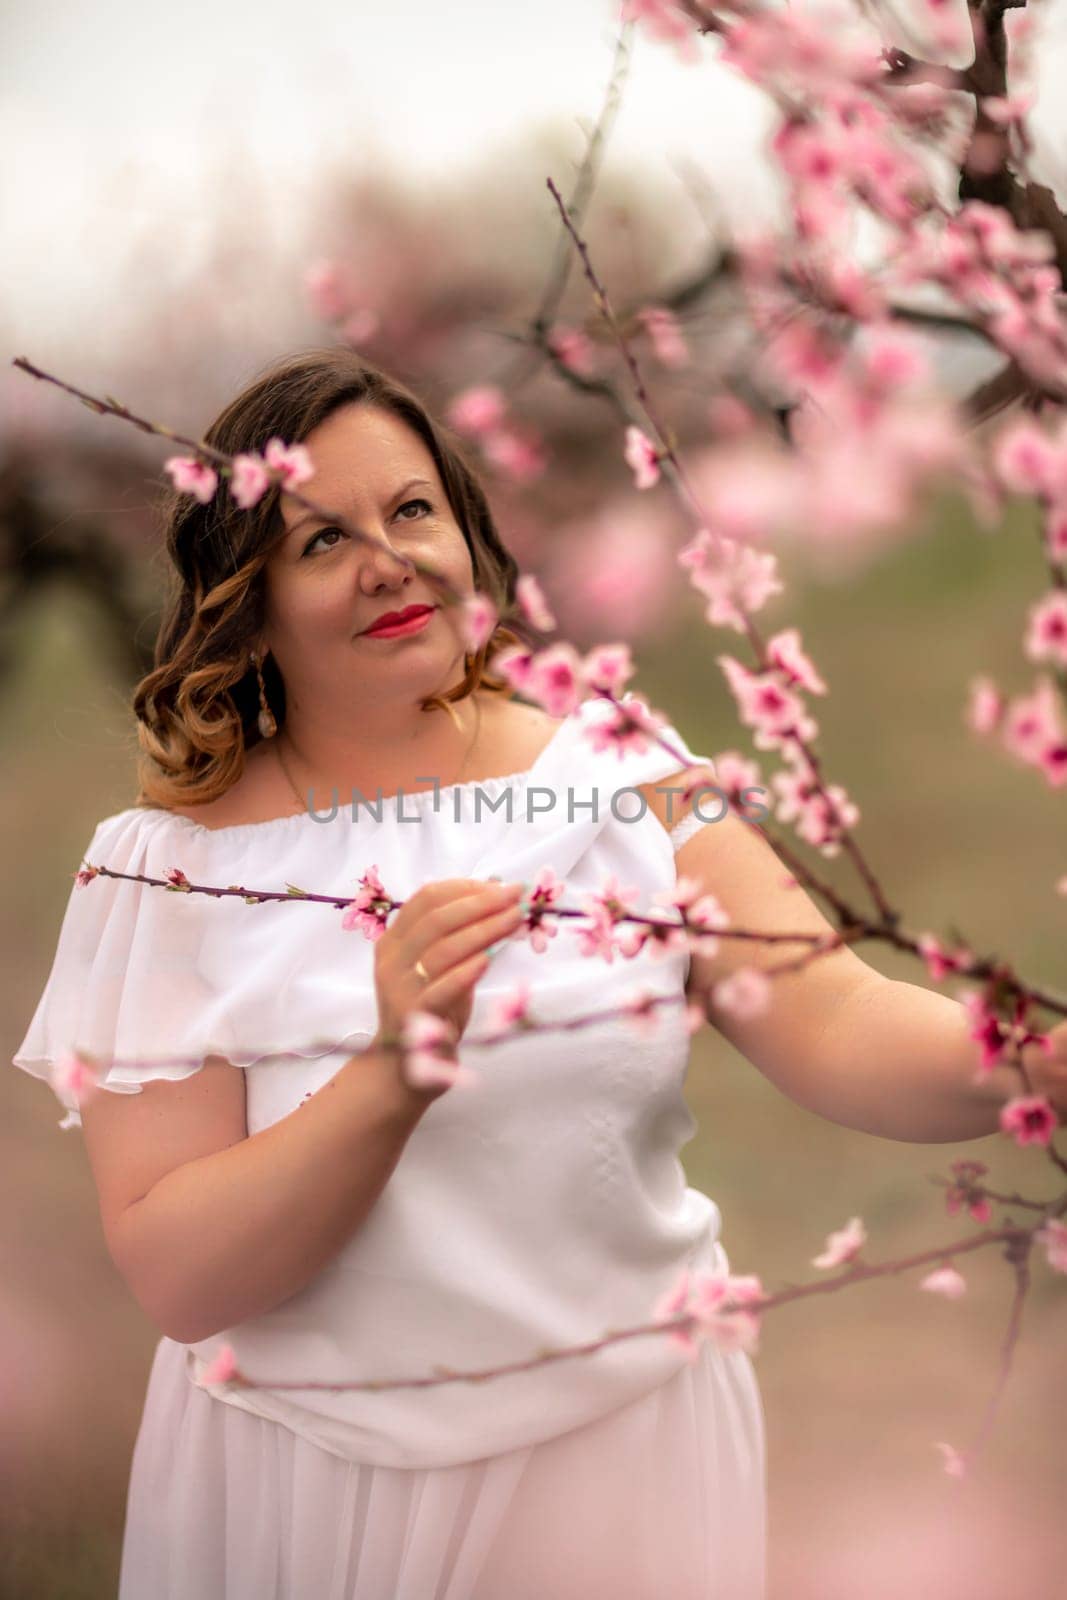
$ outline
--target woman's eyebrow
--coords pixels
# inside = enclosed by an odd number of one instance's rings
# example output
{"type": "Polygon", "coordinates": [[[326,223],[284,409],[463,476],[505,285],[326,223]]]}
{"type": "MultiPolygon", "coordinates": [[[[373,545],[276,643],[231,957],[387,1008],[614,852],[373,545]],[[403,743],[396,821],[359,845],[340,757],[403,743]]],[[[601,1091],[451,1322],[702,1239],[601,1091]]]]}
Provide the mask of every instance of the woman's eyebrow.
{"type": "MultiPolygon", "coordinates": [[[[340,513],[321,513],[308,511],[289,526],[287,533],[292,535],[307,524],[325,520],[327,516],[338,516],[340,513]]],[[[386,503],[397,499],[412,487],[421,486],[432,490],[434,486],[431,482],[420,477],[416,477],[408,480],[393,492],[388,498],[386,503]]]]}

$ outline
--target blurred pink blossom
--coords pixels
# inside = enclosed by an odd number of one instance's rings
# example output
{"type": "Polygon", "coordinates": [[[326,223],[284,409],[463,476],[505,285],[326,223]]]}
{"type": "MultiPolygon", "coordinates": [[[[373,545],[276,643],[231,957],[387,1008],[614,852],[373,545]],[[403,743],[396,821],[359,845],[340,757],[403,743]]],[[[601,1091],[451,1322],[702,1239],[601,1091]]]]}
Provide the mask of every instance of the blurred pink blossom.
{"type": "Polygon", "coordinates": [[[855,1259],[862,1247],[867,1241],[867,1233],[861,1218],[854,1215],[842,1230],[831,1233],[828,1237],[825,1250],[811,1261],[813,1265],[822,1269],[827,1269],[848,1263],[855,1259]]]}
{"type": "Polygon", "coordinates": [[[218,475],[212,468],[196,457],[173,456],[164,461],[164,470],[169,474],[176,489],[180,492],[192,494],[200,503],[206,504],[213,498],[218,484],[218,475]]]}

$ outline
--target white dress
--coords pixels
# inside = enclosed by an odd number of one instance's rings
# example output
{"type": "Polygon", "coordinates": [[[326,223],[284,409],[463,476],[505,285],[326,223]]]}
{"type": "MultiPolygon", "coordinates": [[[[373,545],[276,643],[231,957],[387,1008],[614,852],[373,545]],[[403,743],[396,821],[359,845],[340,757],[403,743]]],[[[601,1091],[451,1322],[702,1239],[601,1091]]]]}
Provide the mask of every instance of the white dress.
{"type": "MultiPolygon", "coordinates": [[[[368,1391],[202,1385],[194,1381],[225,1342],[249,1377],[339,1384],[505,1365],[646,1321],[683,1269],[729,1271],[716,1202],[688,1186],[677,1152],[696,1129],[682,1093],[690,1048],[683,1012],[688,952],[583,955],[576,920],[546,918],[558,931],[539,952],[526,937],[508,940],[479,983],[459,1059],[477,1078],[438,1097],[423,1115],[374,1209],[326,1269],[277,1309],[189,1347],[163,1337],[156,1350],[130,1478],[119,1600],[683,1600],[763,1600],[765,1578],[765,1436],[761,1401],[750,1356],[703,1342],[694,1363],[668,1334],[651,1334],[490,1381],[368,1391]],[[621,1016],[477,1046],[492,1000],[527,981],[533,1017],[550,1023],[645,995],[670,996],[647,1031],[621,1016]]],[[[249,1135],[288,1115],[376,1031],[372,941],[341,926],[342,908],[372,864],[390,896],[404,899],[427,881],[457,876],[527,881],[551,866],[570,907],[614,877],[643,913],[675,882],[674,850],[701,822],[691,816],[669,835],[635,789],[699,761],[672,726],[663,728],[682,760],[659,747],[596,750],[589,734],[611,707],[594,698],[563,720],[529,772],[343,805],[331,819],[308,813],[212,831],[166,811],[133,807],[99,823],[82,863],[161,879],[178,867],[192,884],[337,896],[338,904],[217,898],[101,876],[72,890],[50,976],[15,1064],[47,1079],[60,1051],[78,1046],[112,1063],[104,1085],[129,1094],[150,1078],[183,1078],[214,1052],[245,1069],[249,1135]]]]}

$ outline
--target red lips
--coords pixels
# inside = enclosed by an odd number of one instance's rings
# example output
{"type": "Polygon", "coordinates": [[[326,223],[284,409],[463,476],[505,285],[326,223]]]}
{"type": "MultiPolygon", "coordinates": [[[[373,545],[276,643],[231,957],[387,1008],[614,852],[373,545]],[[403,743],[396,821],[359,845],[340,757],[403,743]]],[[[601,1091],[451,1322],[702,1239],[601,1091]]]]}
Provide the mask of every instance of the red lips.
{"type": "Polygon", "coordinates": [[[432,611],[435,607],[424,604],[415,604],[397,612],[386,613],[376,619],[375,623],[363,631],[368,633],[384,627],[394,625],[409,620],[418,615],[432,611]]]}

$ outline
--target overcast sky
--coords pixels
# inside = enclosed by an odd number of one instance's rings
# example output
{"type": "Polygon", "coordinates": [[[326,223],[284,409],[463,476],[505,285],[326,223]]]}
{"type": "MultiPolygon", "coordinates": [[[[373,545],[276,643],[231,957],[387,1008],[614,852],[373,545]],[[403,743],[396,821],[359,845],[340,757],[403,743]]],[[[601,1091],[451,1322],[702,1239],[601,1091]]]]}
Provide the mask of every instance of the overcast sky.
{"type": "MultiPolygon", "coordinates": [[[[352,163],[390,164],[425,176],[454,171],[521,133],[523,125],[595,119],[609,76],[617,30],[610,0],[540,0],[532,9],[497,0],[393,0],[390,4],[340,0],[187,0],[168,8],[124,0],[7,0],[0,23],[0,209],[9,329],[17,339],[45,329],[51,308],[77,290],[92,301],[123,234],[188,211],[199,181],[219,152],[232,148],[269,173],[278,204],[298,207],[318,155],[331,151],[352,163]]],[[[611,160],[638,163],[678,185],[671,163],[705,149],[725,124],[751,144],[763,110],[754,92],[722,69],[686,71],[669,48],[639,35],[635,40],[626,95],[611,146],[611,160]]]]}
{"type": "MultiPolygon", "coordinates": [[[[0,7],[0,226],[5,292],[0,332],[20,347],[106,308],[110,266],[134,232],[156,228],[175,232],[175,249],[194,247],[198,184],[223,151],[268,174],[277,205],[295,215],[319,156],[327,152],[358,163],[390,164],[425,176],[460,168],[532,124],[590,122],[600,107],[612,60],[618,9],[612,0],[540,0],[534,7],[494,0],[187,0],[174,7],[124,0],[5,0],[0,7]]],[[[639,31],[609,161],[637,165],[678,191],[680,164],[698,162],[730,203],[744,207],[760,185],[755,150],[766,113],[757,92],[710,59],[696,69],[679,64],[673,49],[639,31]]],[[[1067,59],[1063,46],[1067,0],[1043,0],[1055,45],[1043,55],[1042,133],[1062,151],[1067,139],[1067,98],[1053,81],[1067,59]]]]}

